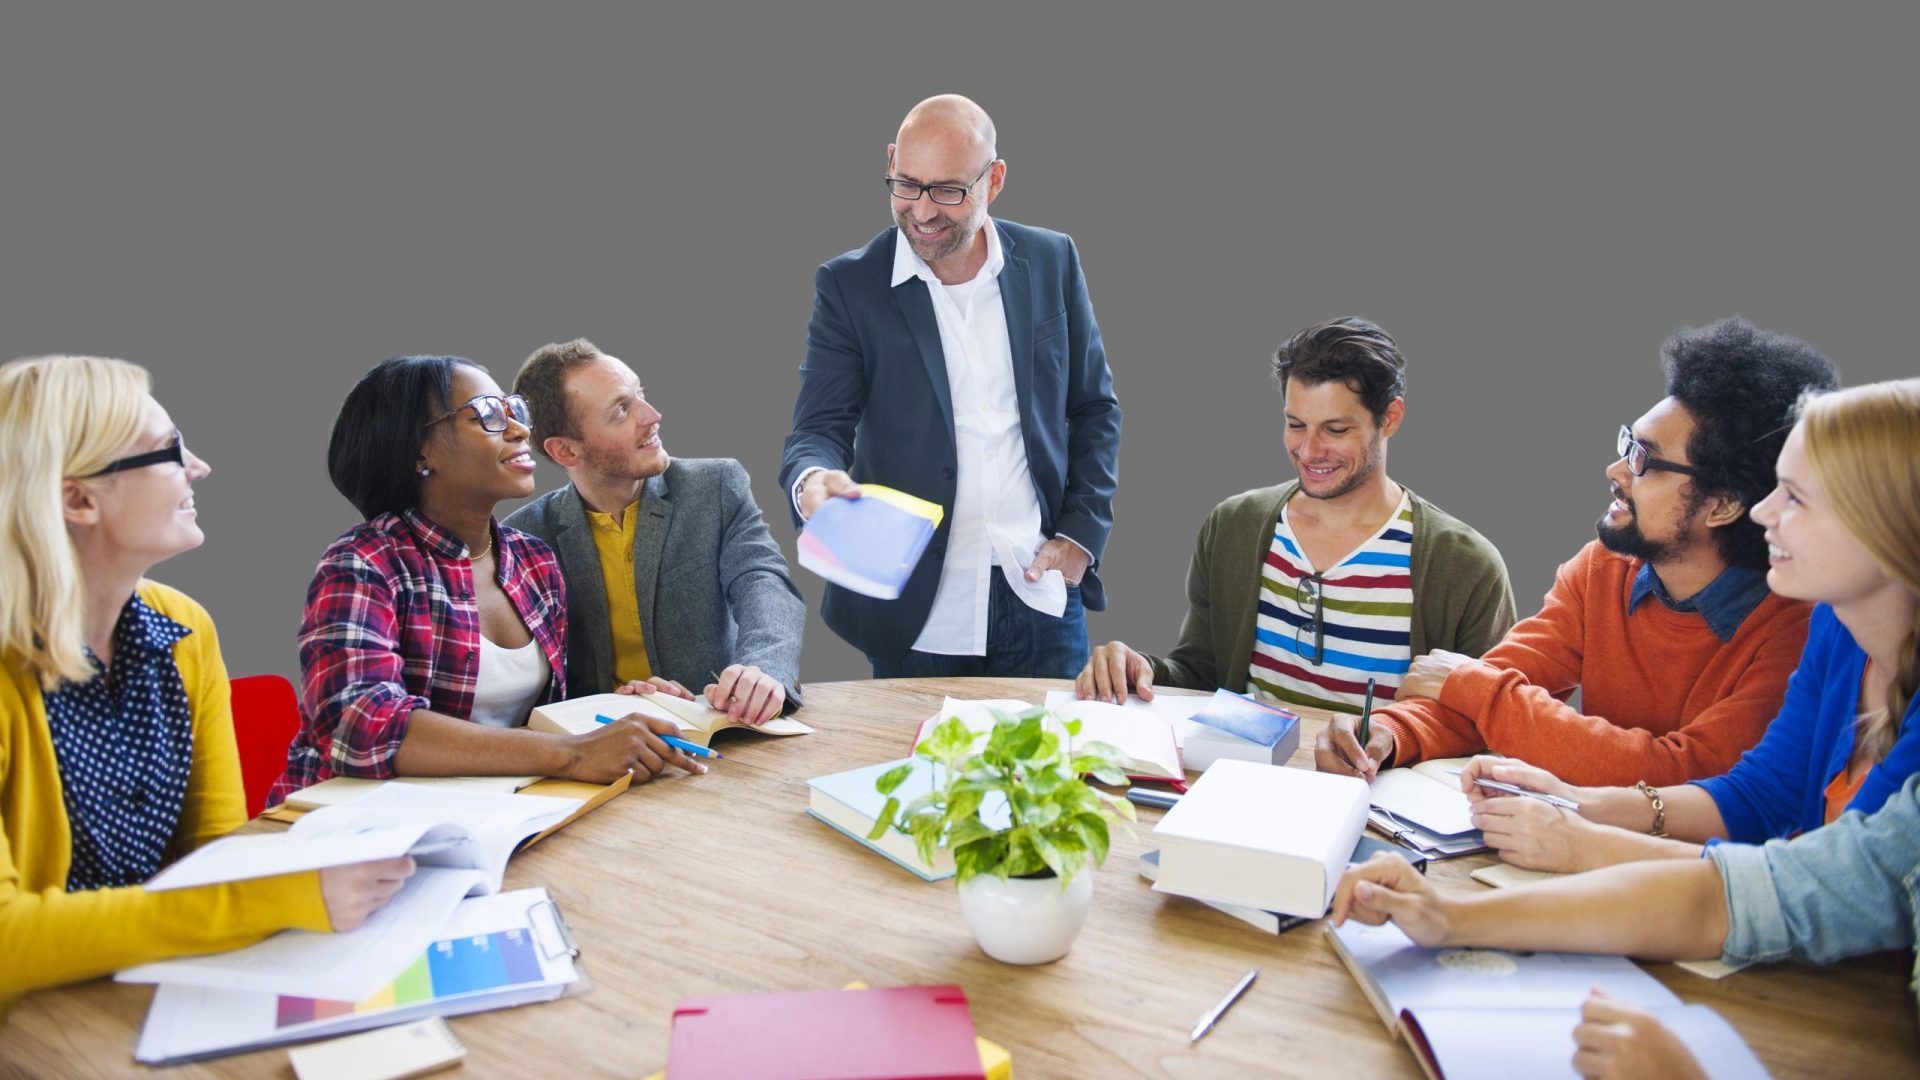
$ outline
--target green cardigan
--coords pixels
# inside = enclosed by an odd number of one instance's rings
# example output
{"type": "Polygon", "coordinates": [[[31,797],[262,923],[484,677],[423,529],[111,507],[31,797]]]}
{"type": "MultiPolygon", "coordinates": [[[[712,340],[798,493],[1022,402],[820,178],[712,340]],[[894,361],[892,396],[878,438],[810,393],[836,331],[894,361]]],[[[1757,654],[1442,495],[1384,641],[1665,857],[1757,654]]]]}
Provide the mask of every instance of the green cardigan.
{"type": "MultiPolygon", "coordinates": [[[[1282,507],[1298,488],[1297,480],[1280,485],[1243,492],[1216,505],[1201,528],[1187,576],[1188,609],[1175,650],[1166,657],[1150,656],[1156,686],[1244,691],[1254,642],[1262,569],[1282,507]]],[[[1411,656],[1442,649],[1477,657],[1499,642],[1517,619],[1505,565],[1497,549],[1475,530],[1409,490],[1413,519],[1411,656]]]]}

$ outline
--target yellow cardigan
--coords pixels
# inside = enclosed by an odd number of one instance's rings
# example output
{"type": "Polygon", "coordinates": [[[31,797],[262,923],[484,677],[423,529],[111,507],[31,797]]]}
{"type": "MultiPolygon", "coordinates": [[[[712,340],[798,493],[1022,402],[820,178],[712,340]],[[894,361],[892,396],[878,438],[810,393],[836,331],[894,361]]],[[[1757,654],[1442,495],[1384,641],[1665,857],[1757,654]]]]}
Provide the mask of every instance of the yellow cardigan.
{"type": "MultiPolygon", "coordinates": [[[[223,951],[249,944],[281,928],[331,930],[316,872],[155,893],[138,886],[69,893],[64,890],[71,859],[71,832],[42,692],[32,672],[9,659],[0,659],[0,958],[0,1023],[24,992],[107,974],[134,965],[180,956],[223,951]]],[[[193,761],[181,814],[167,856],[170,860],[243,824],[246,819],[238,753],[232,723],[230,686],[211,619],[201,605],[171,587],[144,581],[138,590],[143,602],[192,631],[174,645],[175,659],[192,709],[193,761]]]]}

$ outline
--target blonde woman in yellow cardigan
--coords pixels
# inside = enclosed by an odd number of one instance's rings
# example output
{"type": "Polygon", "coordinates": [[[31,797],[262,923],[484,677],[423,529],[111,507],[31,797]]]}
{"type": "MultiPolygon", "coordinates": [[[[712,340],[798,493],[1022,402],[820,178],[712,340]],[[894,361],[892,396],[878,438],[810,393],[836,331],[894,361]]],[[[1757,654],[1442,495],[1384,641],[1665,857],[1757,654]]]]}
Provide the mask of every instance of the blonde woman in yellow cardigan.
{"type": "Polygon", "coordinates": [[[0,1021],[21,994],[159,959],[232,949],[284,928],[351,930],[389,898],[414,868],[404,859],[150,895],[141,885],[167,862],[245,822],[227,675],[207,611],[182,593],[143,577],[152,566],[204,542],[194,508],[193,484],[209,473],[150,394],[146,371],[123,361],[65,356],[13,361],[0,368],[0,601],[0,968],[0,1021]]]}

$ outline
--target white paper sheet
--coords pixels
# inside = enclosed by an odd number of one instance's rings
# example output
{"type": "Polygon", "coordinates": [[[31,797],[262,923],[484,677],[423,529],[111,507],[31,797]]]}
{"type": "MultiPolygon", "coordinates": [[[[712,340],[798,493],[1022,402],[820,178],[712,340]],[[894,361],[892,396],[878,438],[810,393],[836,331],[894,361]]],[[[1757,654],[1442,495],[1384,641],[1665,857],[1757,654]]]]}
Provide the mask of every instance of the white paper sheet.
{"type": "Polygon", "coordinates": [[[293,929],[282,931],[251,946],[219,954],[146,964],[120,972],[115,981],[137,983],[178,983],[226,989],[360,1001],[396,976],[432,942],[443,937],[451,914],[463,898],[488,886],[483,872],[423,867],[358,929],[347,933],[324,933],[293,929]]]}

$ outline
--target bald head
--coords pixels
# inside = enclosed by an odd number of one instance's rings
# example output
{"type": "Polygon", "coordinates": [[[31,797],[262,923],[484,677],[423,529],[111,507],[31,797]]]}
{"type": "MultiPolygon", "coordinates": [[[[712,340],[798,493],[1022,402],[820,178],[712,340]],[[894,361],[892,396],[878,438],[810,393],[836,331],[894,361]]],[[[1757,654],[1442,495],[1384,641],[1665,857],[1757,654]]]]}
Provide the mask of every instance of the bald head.
{"type": "Polygon", "coordinates": [[[997,156],[997,134],[991,117],[971,99],[955,94],[933,96],[918,104],[904,117],[895,142],[904,145],[923,140],[963,143],[976,157],[990,159],[997,156]]]}

